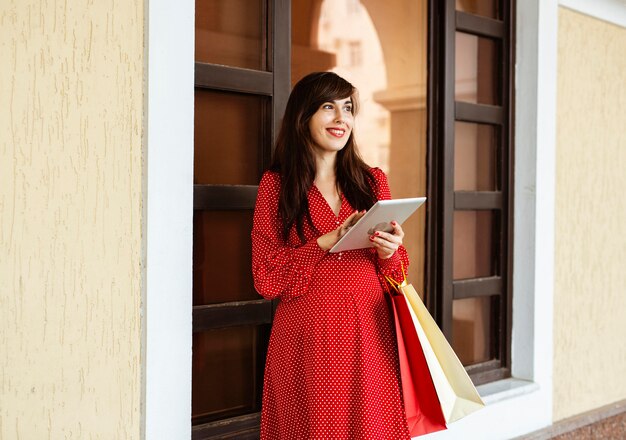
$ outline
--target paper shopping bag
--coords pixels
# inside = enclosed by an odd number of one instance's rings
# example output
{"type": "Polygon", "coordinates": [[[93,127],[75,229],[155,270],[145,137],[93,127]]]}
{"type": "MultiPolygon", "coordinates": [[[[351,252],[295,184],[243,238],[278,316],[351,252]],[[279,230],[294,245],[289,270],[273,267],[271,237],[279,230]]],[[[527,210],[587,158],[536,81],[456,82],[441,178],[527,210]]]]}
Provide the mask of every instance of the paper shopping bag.
{"type": "Polygon", "coordinates": [[[446,422],[450,423],[460,419],[484,407],[484,404],[461,362],[425,306],[421,299],[411,284],[404,283],[396,286],[407,299],[410,306],[409,310],[420,325],[416,325],[416,329],[442,409],[446,422]]]}
{"type": "Polygon", "coordinates": [[[405,409],[409,431],[412,437],[426,434],[446,429],[445,421],[442,410],[415,327],[420,324],[412,317],[405,297],[401,294],[396,293],[391,295],[396,331],[402,387],[405,409]]]}

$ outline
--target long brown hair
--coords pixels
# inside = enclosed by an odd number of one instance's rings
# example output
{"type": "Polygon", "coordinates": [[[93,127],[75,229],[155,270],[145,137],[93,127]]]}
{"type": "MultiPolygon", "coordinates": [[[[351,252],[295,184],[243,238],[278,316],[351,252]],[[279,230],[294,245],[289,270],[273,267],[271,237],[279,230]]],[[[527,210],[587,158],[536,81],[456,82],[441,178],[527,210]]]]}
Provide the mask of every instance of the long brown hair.
{"type": "MultiPolygon", "coordinates": [[[[305,220],[314,228],[308,204],[307,194],[313,184],[316,173],[316,163],[314,153],[314,145],[309,128],[309,121],[323,103],[350,97],[353,104],[351,113],[356,114],[358,107],[356,89],[353,85],[333,72],[314,72],[301,79],[294,87],[289,97],[278,138],[271,170],[279,173],[281,177],[280,181],[279,212],[283,228],[283,238],[287,241],[291,228],[295,225],[298,236],[303,243],[305,242],[303,226],[305,220]]],[[[367,165],[359,155],[354,136],[353,130],[344,148],[337,153],[335,173],[338,187],[352,206],[358,210],[369,209],[376,201],[374,193],[375,181],[367,165]]]]}

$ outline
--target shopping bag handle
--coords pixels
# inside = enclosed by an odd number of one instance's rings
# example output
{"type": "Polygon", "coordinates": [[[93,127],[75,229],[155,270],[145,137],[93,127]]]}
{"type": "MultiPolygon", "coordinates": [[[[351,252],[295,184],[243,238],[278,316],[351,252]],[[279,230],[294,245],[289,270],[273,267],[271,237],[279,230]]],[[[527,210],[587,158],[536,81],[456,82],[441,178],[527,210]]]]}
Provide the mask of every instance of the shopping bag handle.
{"type": "Polygon", "coordinates": [[[403,277],[403,281],[401,282],[396,281],[396,280],[389,276],[385,275],[384,276],[387,281],[396,291],[400,291],[400,287],[404,287],[408,284],[406,275],[402,261],[401,262],[401,269],[403,277]]]}

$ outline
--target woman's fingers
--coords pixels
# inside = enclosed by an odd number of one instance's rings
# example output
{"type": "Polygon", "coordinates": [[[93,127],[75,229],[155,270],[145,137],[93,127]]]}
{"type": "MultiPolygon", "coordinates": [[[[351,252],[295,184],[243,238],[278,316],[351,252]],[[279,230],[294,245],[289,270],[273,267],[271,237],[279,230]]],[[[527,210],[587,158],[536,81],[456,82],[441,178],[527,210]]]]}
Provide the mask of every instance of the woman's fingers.
{"type": "Polygon", "coordinates": [[[355,211],[349,216],[346,219],[341,225],[334,230],[327,233],[321,236],[317,239],[318,244],[322,249],[327,250],[331,248],[350,229],[365,213],[367,211],[355,211]]]}
{"type": "Polygon", "coordinates": [[[362,211],[357,213],[353,219],[350,225],[351,228],[353,226],[365,215],[366,211],[364,210],[362,211]]]}
{"type": "Polygon", "coordinates": [[[391,241],[383,239],[380,237],[372,236],[374,237],[370,237],[370,240],[374,246],[378,249],[397,250],[397,248],[402,244],[399,242],[391,241]]]}
{"type": "Polygon", "coordinates": [[[402,237],[397,235],[392,234],[380,231],[375,232],[372,237],[380,239],[381,241],[385,241],[395,243],[401,244],[402,242],[402,237]]]}
{"type": "Polygon", "coordinates": [[[340,237],[344,235],[350,228],[356,224],[365,213],[365,211],[355,211],[343,222],[339,228],[339,235],[340,237]]]}
{"type": "Polygon", "coordinates": [[[391,224],[394,230],[393,229],[393,234],[398,236],[403,237],[404,235],[403,229],[402,228],[399,223],[395,222],[397,221],[393,221],[389,224],[391,224]]]}
{"type": "Polygon", "coordinates": [[[387,241],[378,242],[372,241],[373,246],[378,254],[379,258],[384,259],[391,257],[398,249],[399,245],[391,243],[387,241]]]}
{"type": "Polygon", "coordinates": [[[370,236],[370,240],[381,258],[388,258],[401,246],[404,233],[400,225],[396,222],[390,222],[394,230],[390,233],[379,231],[375,232],[374,235],[370,236]]]}
{"type": "Polygon", "coordinates": [[[400,225],[395,222],[392,222],[393,232],[389,233],[383,231],[379,231],[375,232],[374,237],[391,242],[401,244],[404,236],[404,233],[400,225]]]}
{"type": "Polygon", "coordinates": [[[359,212],[355,210],[351,215],[350,213],[350,217],[349,215],[344,222],[344,224],[347,222],[351,221],[351,219],[355,217],[358,213],[359,212]]]}
{"type": "Polygon", "coordinates": [[[342,227],[349,227],[354,226],[359,219],[364,215],[366,211],[362,210],[364,211],[356,211],[354,212],[343,222],[342,227]]]}

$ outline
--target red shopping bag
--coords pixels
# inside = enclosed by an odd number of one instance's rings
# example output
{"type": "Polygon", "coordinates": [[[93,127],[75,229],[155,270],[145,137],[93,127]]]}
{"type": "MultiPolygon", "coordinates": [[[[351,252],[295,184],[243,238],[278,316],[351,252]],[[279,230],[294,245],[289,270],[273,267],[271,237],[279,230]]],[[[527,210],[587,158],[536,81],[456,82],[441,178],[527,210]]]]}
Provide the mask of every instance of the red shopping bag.
{"type": "Polygon", "coordinates": [[[446,429],[445,419],[441,407],[417,333],[404,295],[391,293],[397,339],[402,388],[409,431],[412,437],[426,434],[446,429]]]}

